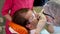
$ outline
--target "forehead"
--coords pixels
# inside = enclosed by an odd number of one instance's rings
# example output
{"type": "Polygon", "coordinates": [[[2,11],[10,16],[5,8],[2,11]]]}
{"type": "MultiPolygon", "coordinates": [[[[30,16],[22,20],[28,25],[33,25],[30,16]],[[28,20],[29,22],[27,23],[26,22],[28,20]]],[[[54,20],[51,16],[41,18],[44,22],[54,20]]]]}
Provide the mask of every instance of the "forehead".
{"type": "Polygon", "coordinates": [[[25,18],[29,19],[32,15],[33,11],[32,13],[32,10],[30,10],[26,13],[25,18]]]}

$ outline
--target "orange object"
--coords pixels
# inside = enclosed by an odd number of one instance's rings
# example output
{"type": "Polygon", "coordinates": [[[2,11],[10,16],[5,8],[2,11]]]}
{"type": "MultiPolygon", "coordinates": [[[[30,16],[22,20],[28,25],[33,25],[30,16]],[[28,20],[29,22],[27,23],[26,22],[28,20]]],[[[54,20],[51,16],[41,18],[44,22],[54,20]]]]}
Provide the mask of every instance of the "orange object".
{"type": "Polygon", "coordinates": [[[17,32],[20,34],[28,34],[28,32],[26,28],[22,26],[18,25],[13,22],[10,22],[9,25],[11,27],[17,32]]]}

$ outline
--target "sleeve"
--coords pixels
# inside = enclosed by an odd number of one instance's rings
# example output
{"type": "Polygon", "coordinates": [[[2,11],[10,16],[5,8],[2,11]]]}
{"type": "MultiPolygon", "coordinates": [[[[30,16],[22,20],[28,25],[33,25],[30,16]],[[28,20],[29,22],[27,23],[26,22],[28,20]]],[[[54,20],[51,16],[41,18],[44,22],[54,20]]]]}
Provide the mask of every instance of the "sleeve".
{"type": "Polygon", "coordinates": [[[13,22],[9,22],[9,26],[15,31],[19,34],[28,34],[28,30],[24,27],[16,24],[13,22]]]}
{"type": "Polygon", "coordinates": [[[19,34],[28,34],[28,32],[25,28],[21,28],[21,27],[16,30],[19,34]]]}
{"type": "Polygon", "coordinates": [[[2,14],[3,16],[9,13],[10,8],[11,10],[12,4],[12,0],[5,0],[2,10],[2,14]]]}

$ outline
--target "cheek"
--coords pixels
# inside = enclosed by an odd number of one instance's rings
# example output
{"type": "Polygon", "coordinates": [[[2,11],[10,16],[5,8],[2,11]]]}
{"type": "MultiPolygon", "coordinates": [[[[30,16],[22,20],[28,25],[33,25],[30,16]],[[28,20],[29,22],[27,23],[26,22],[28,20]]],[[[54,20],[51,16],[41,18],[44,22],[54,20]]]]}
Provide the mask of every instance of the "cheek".
{"type": "Polygon", "coordinates": [[[34,26],[36,26],[38,24],[38,20],[37,19],[33,19],[31,24],[34,26]]]}
{"type": "Polygon", "coordinates": [[[26,14],[25,18],[29,19],[31,16],[31,14],[26,14]]]}
{"type": "Polygon", "coordinates": [[[30,10],[28,13],[27,11],[25,18],[29,19],[32,15],[32,12],[30,10]]]}
{"type": "Polygon", "coordinates": [[[31,23],[30,21],[30,24],[28,26],[29,29],[35,29],[38,23],[39,22],[35,19],[33,19],[31,23]]]}

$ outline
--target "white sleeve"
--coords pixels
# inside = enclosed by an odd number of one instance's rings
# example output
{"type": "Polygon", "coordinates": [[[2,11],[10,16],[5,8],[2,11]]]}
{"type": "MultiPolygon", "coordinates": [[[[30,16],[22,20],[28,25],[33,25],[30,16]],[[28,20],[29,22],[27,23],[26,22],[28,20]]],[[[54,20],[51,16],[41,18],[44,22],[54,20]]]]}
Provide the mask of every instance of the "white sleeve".
{"type": "Polygon", "coordinates": [[[9,30],[11,33],[15,33],[18,34],[18,32],[17,32],[13,29],[10,27],[9,26],[9,30]]]}

